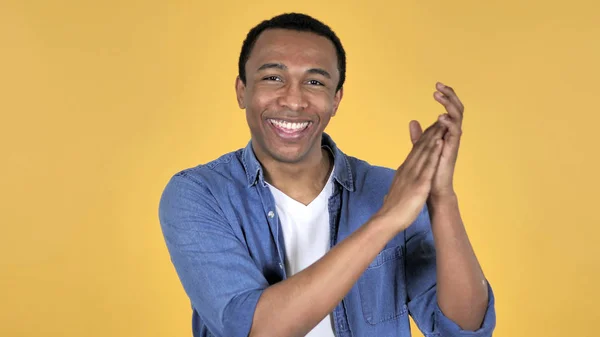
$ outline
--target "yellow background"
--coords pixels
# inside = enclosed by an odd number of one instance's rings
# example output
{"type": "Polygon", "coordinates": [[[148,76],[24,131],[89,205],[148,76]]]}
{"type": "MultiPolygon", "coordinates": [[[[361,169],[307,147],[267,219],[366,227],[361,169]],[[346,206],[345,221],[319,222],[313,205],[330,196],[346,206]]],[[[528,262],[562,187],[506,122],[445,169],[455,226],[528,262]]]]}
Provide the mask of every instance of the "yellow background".
{"type": "Polygon", "coordinates": [[[496,293],[498,323],[495,336],[595,336],[600,316],[598,224],[599,158],[600,7],[596,1],[355,1],[264,1],[261,5],[238,1],[5,1],[0,2],[0,182],[1,186],[0,285],[0,336],[128,336],[191,336],[190,306],[168,257],[157,218],[158,198],[171,174],[246,145],[249,135],[243,112],[236,105],[234,87],[239,49],[247,31],[261,20],[289,10],[309,13],[329,24],[339,34],[348,54],[347,84],[340,110],[327,129],[344,152],[380,165],[398,167],[410,148],[407,123],[414,118],[428,124],[443,110],[432,98],[435,80],[455,87],[466,107],[463,140],[456,179],[464,220],[479,258],[496,293]]]}

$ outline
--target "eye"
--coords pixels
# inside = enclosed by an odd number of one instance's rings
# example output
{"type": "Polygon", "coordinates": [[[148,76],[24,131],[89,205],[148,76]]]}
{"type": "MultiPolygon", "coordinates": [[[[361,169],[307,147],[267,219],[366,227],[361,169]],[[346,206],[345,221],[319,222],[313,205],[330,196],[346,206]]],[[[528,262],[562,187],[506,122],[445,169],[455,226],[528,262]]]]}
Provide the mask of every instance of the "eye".
{"type": "Polygon", "coordinates": [[[323,86],[324,86],[324,84],[316,80],[309,80],[308,83],[312,85],[323,86]]]}
{"type": "Polygon", "coordinates": [[[268,77],[264,77],[263,80],[270,81],[281,81],[281,79],[277,76],[266,76],[268,77]]]}

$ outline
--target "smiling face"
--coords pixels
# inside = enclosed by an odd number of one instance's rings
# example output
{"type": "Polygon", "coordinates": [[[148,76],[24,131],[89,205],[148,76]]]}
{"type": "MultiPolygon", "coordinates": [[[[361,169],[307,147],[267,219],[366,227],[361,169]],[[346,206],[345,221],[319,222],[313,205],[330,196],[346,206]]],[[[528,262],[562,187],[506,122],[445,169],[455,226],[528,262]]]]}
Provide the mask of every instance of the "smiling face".
{"type": "Polygon", "coordinates": [[[238,78],[236,82],[236,92],[240,108],[246,109],[246,117],[251,132],[253,147],[259,160],[267,158],[286,163],[298,163],[321,155],[321,140],[322,134],[330,119],[336,112],[342,97],[342,89],[336,92],[339,76],[335,46],[329,39],[312,33],[281,29],[270,29],[263,32],[256,41],[245,67],[246,75],[246,85],[238,78]]]}

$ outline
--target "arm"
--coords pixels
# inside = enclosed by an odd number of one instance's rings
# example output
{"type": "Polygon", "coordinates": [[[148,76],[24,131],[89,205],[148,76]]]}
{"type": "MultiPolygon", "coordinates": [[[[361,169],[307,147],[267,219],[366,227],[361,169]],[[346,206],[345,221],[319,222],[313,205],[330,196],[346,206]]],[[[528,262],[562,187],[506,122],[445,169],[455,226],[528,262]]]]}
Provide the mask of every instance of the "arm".
{"type": "Polygon", "coordinates": [[[431,193],[427,203],[429,208],[435,245],[438,256],[437,260],[438,304],[444,314],[465,330],[475,330],[480,327],[486,311],[488,300],[488,294],[487,283],[470,243],[460,215],[457,198],[453,186],[453,178],[462,132],[462,123],[464,115],[464,106],[452,88],[438,82],[434,95],[434,99],[444,106],[447,112],[439,117],[439,122],[449,128],[444,136],[445,142],[438,169],[434,177],[431,193]]]}
{"type": "MultiPolygon", "coordinates": [[[[444,145],[427,203],[429,216],[422,218],[422,229],[414,235],[407,235],[407,249],[414,258],[407,260],[408,269],[413,271],[407,273],[409,286],[412,290],[413,308],[417,322],[421,321],[421,330],[429,331],[433,326],[433,331],[442,331],[443,336],[460,336],[466,331],[477,331],[477,335],[490,336],[495,326],[495,316],[493,295],[480,267],[472,248],[460,216],[457,199],[453,186],[453,177],[461,138],[464,107],[451,87],[438,83],[433,98],[446,108],[447,113],[440,116],[438,122],[448,128],[444,136],[444,145]],[[435,254],[422,254],[421,248],[430,246],[435,254]],[[429,319],[434,311],[435,323],[430,325],[429,319]],[[426,272],[416,273],[417,268],[425,268],[426,272]],[[429,289],[424,289],[422,284],[430,284],[429,289]],[[431,304],[435,298],[435,305],[431,304]]],[[[418,122],[410,122],[410,132],[413,143],[420,138],[421,130],[418,122]]]]}
{"type": "Polygon", "coordinates": [[[251,324],[254,310],[260,296],[269,284],[248,253],[244,245],[236,236],[227,222],[215,198],[204,185],[190,178],[183,172],[171,178],[162,195],[159,207],[159,218],[164,238],[172,261],[181,283],[195,310],[214,336],[247,336],[251,324]]]}
{"type": "Polygon", "coordinates": [[[259,301],[255,312],[250,336],[304,336],[313,328],[329,313],[333,310],[357,281],[360,276],[389,240],[399,232],[391,227],[389,223],[375,218],[368,222],[339,244],[334,247],[323,257],[309,267],[287,279],[272,286],[265,290],[259,301]]]}
{"type": "Polygon", "coordinates": [[[441,199],[431,198],[428,203],[432,224],[433,235],[437,254],[437,301],[442,312],[450,319],[458,324],[462,329],[474,331],[481,327],[488,305],[488,285],[471,245],[460,216],[457,198],[456,196],[441,199]]]}
{"type": "Polygon", "coordinates": [[[463,270],[461,256],[456,256],[455,246],[447,247],[447,243],[455,241],[450,232],[442,232],[432,229],[430,218],[436,217],[429,213],[429,208],[425,207],[413,225],[405,230],[406,264],[406,280],[409,300],[408,305],[410,313],[420,330],[425,336],[472,337],[491,337],[496,325],[494,294],[490,286],[486,281],[484,285],[486,295],[481,314],[472,310],[475,308],[468,308],[464,318],[475,321],[472,326],[464,326],[464,322],[454,314],[461,311],[449,311],[443,307],[443,301],[439,298],[447,296],[451,303],[456,302],[466,306],[462,300],[471,289],[463,289],[460,283],[457,288],[444,287],[444,281],[459,282],[472,274],[463,270]],[[445,270],[447,274],[440,275],[439,269],[445,270]],[[450,242],[439,239],[440,234],[450,242]]]}

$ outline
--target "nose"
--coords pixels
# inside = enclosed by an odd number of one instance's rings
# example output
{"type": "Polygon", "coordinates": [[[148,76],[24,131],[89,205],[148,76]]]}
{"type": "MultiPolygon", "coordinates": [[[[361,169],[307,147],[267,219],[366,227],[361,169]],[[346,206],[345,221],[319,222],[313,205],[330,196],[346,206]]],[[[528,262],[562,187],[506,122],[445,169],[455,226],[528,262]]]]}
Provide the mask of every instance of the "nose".
{"type": "Polygon", "coordinates": [[[281,94],[278,98],[278,102],[280,106],[289,109],[293,111],[300,111],[308,107],[308,102],[301,88],[301,84],[297,83],[290,83],[281,89],[281,94]]]}

